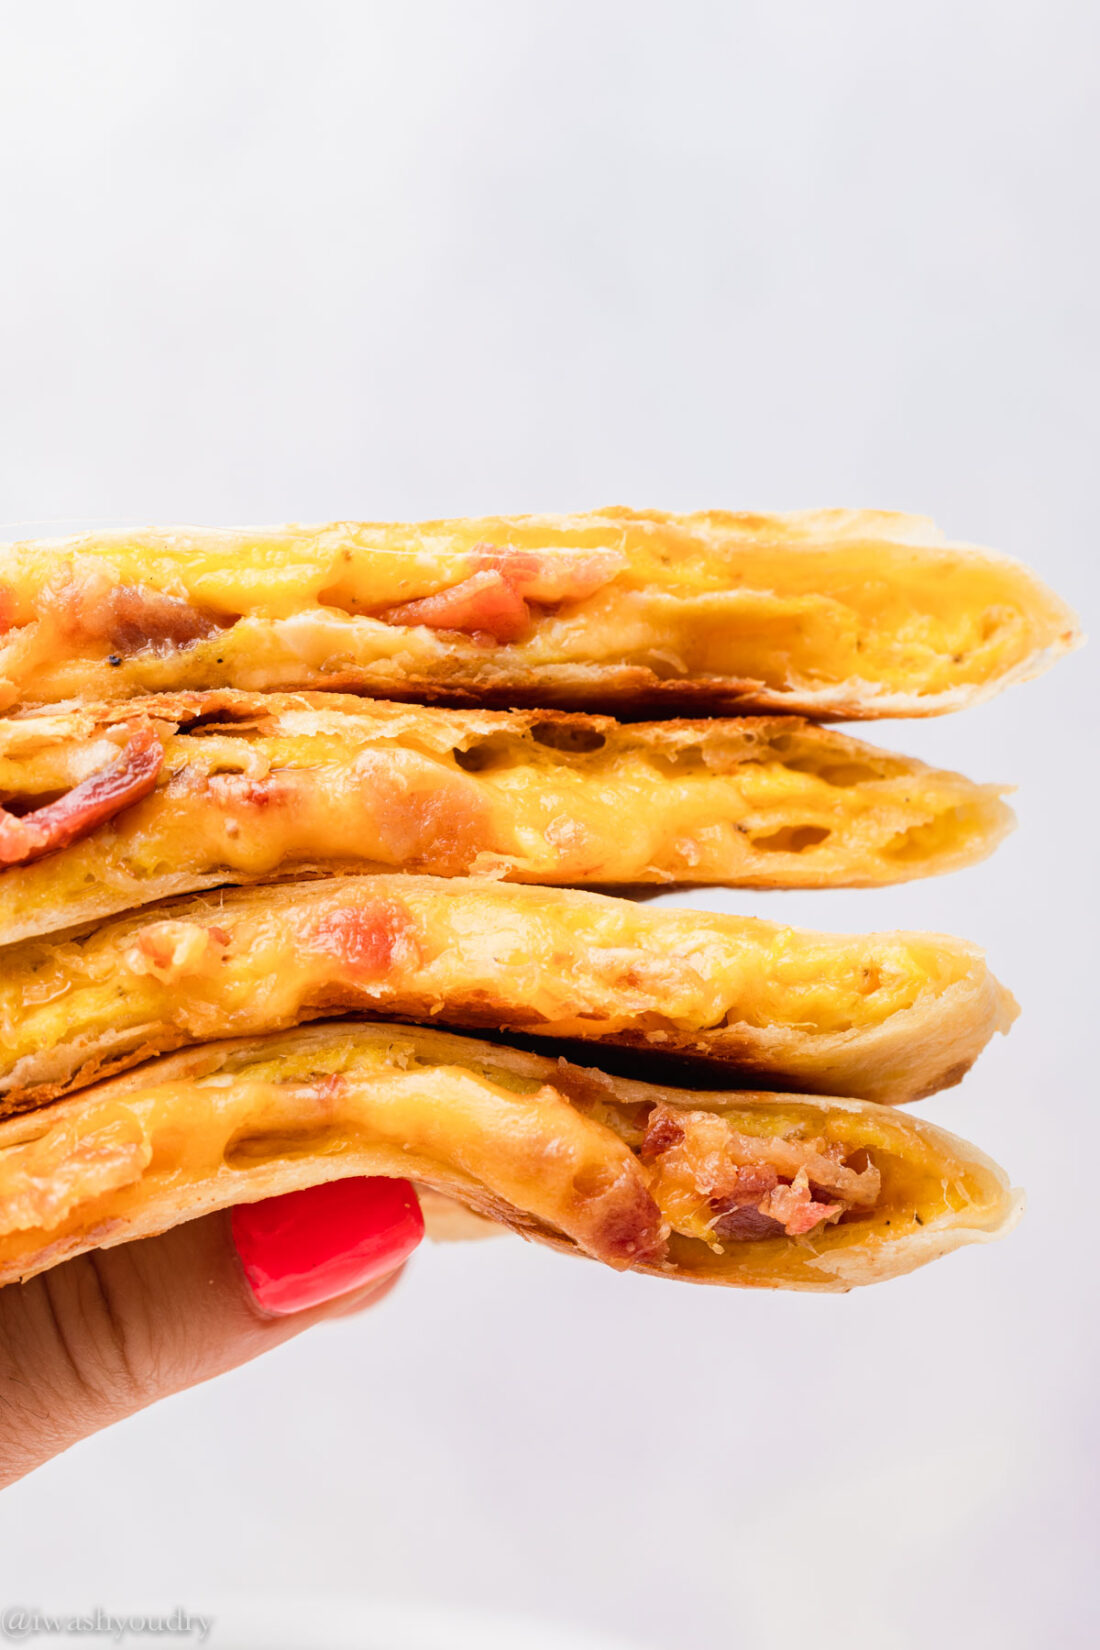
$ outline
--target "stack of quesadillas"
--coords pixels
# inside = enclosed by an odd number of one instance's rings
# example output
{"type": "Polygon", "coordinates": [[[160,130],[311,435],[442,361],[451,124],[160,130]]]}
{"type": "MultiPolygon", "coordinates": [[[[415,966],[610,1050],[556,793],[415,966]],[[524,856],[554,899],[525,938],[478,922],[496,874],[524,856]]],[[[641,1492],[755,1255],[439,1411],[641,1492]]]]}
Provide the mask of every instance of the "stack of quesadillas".
{"type": "Polygon", "coordinates": [[[351,1174],[412,1178],[440,1236],[492,1223],[622,1269],[724,1284],[840,1289],[894,1275],[1009,1226],[1019,1203],[1002,1172],[975,1148],[895,1107],[956,1083],[1016,1006],[971,944],[931,933],[829,934],[624,898],[684,885],[795,888],[881,885],[957,869],[988,855],[1013,822],[1000,791],[843,735],[822,720],[932,715],[966,706],[1036,672],[1079,640],[1071,613],[1020,565],[942,540],[925,520],[868,512],[680,516],[612,509],[589,515],[267,530],[147,530],[0,547],[0,1282],[27,1277],[78,1252],[160,1231],[204,1212],[351,1174]]]}

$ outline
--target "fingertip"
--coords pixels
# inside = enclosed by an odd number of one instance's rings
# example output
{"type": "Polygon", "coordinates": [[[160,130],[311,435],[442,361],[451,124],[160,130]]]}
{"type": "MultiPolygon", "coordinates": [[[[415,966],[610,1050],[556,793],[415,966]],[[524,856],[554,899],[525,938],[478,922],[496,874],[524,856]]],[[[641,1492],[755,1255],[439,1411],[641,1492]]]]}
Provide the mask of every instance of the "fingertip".
{"type": "Polygon", "coordinates": [[[405,1267],[403,1263],[393,1271],[359,1289],[353,1289],[349,1295],[335,1298],[323,1313],[323,1322],[355,1316],[380,1304],[394,1289],[402,1277],[405,1267]]]}
{"type": "Polygon", "coordinates": [[[263,1315],[290,1315],[395,1280],[397,1272],[422,1239],[425,1225],[415,1193],[409,1181],[378,1177],[357,1177],[334,1181],[234,1208],[231,1213],[231,1236],[252,1301],[263,1315]]]}

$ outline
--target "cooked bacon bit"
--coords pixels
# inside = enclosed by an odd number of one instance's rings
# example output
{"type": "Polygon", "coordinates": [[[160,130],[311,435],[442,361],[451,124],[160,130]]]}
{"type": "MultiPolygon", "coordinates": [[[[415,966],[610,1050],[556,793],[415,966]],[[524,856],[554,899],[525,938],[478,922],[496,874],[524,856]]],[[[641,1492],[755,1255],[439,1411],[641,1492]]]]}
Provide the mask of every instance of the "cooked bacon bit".
{"type": "Polygon", "coordinates": [[[685,1128],[671,1108],[657,1103],[649,1115],[645,1135],[640,1148],[640,1154],[644,1159],[661,1155],[684,1140],[685,1128]]]}
{"type": "Polygon", "coordinates": [[[665,1242],[660,1211],[645,1185],[623,1173],[604,1195],[605,1208],[599,1223],[590,1230],[588,1240],[593,1250],[609,1265],[625,1266],[633,1262],[657,1262],[664,1256],[665,1242]]]}
{"type": "Polygon", "coordinates": [[[793,1179],[803,1167],[814,1186],[853,1204],[872,1205],[878,1197],[881,1185],[879,1171],[870,1165],[858,1171],[846,1164],[843,1147],[836,1143],[826,1146],[822,1139],[806,1140],[776,1136],[760,1137],[742,1134],[729,1129],[727,1151],[734,1162],[766,1162],[776,1169],[781,1177],[793,1179]]]}
{"type": "Polygon", "coordinates": [[[419,625],[468,633],[476,639],[506,644],[522,640],[530,630],[532,618],[529,602],[549,604],[582,599],[612,580],[626,564],[626,557],[617,551],[573,552],[537,552],[503,548],[484,543],[476,545],[471,553],[473,574],[450,588],[382,611],[376,617],[389,624],[419,625]]]}
{"type": "Polygon", "coordinates": [[[772,1215],[762,1212],[767,1206],[767,1198],[779,1186],[779,1178],[775,1169],[768,1164],[738,1165],[724,1195],[710,1200],[710,1206],[717,1217],[712,1224],[715,1235],[743,1240],[780,1235],[783,1224],[772,1215]]]}
{"type": "Polygon", "coordinates": [[[262,812],[276,807],[287,808],[300,802],[305,782],[299,770],[287,769],[265,774],[258,762],[254,771],[208,772],[197,762],[194,766],[185,764],[168,777],[166,788],[168,795],[206,795],[215,799],[226,828],[233,824],[235,834],[240,828],[240,816],[246,808],[262,812]]]}
{"type": "Polygon", "coordinates": [[[822,1222],[834,1220],[844,1211],[844,1204],[818,1202],[814,1200],[806,1170],[802,1169],[790,1185],[781,1185],[771,1192],[760,1206],[760,1211],[781,1223],[790,1236],[804,1235],[822,1222]]]}
{"type": "MultiPolygon", "coordinates": [[[[613,1267],[624,1267],[635,1261],[658,1261],[665,1253],[665,1231],[660,1210],[651,1195],[637,1160],[629,1155],[618,1161],[588,1162],[573,1175],[573,1190],[583,1238],[577,1228],[569,1228],[585,1249],[613,1267]]],[[[553,1106],[561,1106],[562,1095],[547,1084],[536,1098],[553,1106]]]]}
{"type": "Polygon", "coordinates": [[[526,602],[510,581],[499,572],[485,569],[447,590],[385,610],[376,616],[386,623],[451,630],[486,636],[499,643],[509,643],[523,639],[530,627],[530,612],[526,602]]]}
{"type": "Polygon", "coordinates": [[[781,1222],[763,1213],[752,1204],[736,1207],[723,1214],[714,1222],[713,1231],[716,1236],[741,1241],[756,1241],[783,1235],[784,1228],[781,1222]]]}
{"type": "Polygon", "coordinates": [[[379,899],[325,913],[316,924],[310,937],[314,949],[335,957],[351,976],[361,980],[379,978],[388,973],[397,961],[404,963],[419,959],[415,930],[408,909],[397,901],[379,899]]]}
{"type": "Polygon", "coordinates": [[[63,797],[23,817],[15,817],[0,809],[0,867],[26,863],[72,843],[152,791],[164,759],[163,749],[151,725],[138,726],[116,762],[78,784],[63,797]]]}
{"type": "Polygon", "coordinates": [[[208,636],[233,620],[200,611],[185,600],[138,586],[117,585],[103,569],[86,569],[54,588],[47,599],[64,630],[89,640],[104,642],[125,655],[149,648],[181,647],[208,636]]]}
{"type": "Polygon", "coordinates": [[[738,1164],[728,1153],[731,1130],[718,1114],[682,1110],[659,1103],[651,1111],[646,1139],[651,1142],[649,1155],[675,1160],[675,1168],[689,1168],[695,1189],[710,1200],[724,1198],[736,1189],[738,1164]]]}
{"type": "Polygon", "coordinates": [[[496,546],[484,542],[474,546],[473,554],[477,568],[499,571],[525,599],[546,605],[583,599],[613,580],[627,565],[627,558],[622,552],[611,550],[581,551],[565,550],[536,552],[496,546]]]}
{"type": "MultiPolygon", "coordinates": [[[[236,787],[242,801],[261,810],[288,803],[298,795],[300,787],[293,777],[285,774],[273,774],[257,780],[247,780],[236,787]]],[[[243,780],[245,776],[233,776],[243,780]]]]}
{"type": "Polygon", "coordinates": [[[779,1176],[771,1165],[762,1163],[750,1165],[737,1165],[722,1197],[711,1200],[728,1206],[729,1211],[735,1207],[758,1203],[762,1197],[772,1192],[779,1185],[779,1176]]]}
{"type": "Polygon", "coordinates": [[[459,773],[441,783],[438,769],[410,753],[364,750],[356,760],[356,772],[363,809],[364,829],[368,835],[369,857],[397,868],[446,876],[470,874],[474,861],[493,844],[493,829],[487,805],[472,779],[459,773]]]}
{"type": "Polygon", "coordinates": [[[506,547],[500,548],[487,541],[481,541],[475,545],[470,553],[472,565],[476,571],[492,570],[499,573],[506,578],[511,585],[525,597],[532,596],[539,579],[540,567],[540,556],[535,552],[506,547]]]}
{"type": "Polygon", "coordinates": [[[217,620],[180,599],[135,587],[122,586],[114,591],[110,602],[111,616],[110,640],[124,653],[139,651],[146,647],[181,647],[210,635],[222,627],[217,620]]]}
{"type": "Polygon", "coordinates": [[[202,973],[215,958],[212,954],[224,950],[231,938],[224,930],[187,921],[170,919],[150,924],[139,931],[126,953],[126,960],[132,972],[139,975],[151,975],[164,983],[173,984],[185,977],[202,973]]]}
{"type": "Polygon", "coordinates": [[[709,1242],[722,1237],[748,1239],[780,1235],[801,1236],[838,1217],[853,1205],[873,1203],[881,1186],[878,1171],[870,1166],[858,1172],[844,1165],[839,1145],[771,1136],[754,1137],[738,1133],[718,1114],[686,1111],[659,1104],[652,1108],[640,1152],[644,1159],[656,1160],[655,1194],[675,1228],[709,1242]],[[825,1185],[837,1201],[816,1201],[814,1192],[825,1185]]]}

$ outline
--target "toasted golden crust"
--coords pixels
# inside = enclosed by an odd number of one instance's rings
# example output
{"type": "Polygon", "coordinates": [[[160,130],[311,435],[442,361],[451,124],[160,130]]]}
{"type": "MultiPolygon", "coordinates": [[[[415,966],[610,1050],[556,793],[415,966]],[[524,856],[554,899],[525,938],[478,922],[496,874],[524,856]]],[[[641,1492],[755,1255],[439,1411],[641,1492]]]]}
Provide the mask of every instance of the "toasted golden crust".
{"type": "MultiPolygon", "coordinates": [[[[777,1095],[688,1093],[631,1082],[474,1040],[422,1030],[333,1022],[268,1038],[206,1045],[161,1060],[0,1126],[0,1283],[25,1278],[81,1251],[147,1235],[207,1211],[347,1175],[376,1174],[408,1177],[530,1237],[625,1268],[714,1284],[835,1290],[900,1274],[961,1244],[998,1235],[1012,1223],[1019,1206],[1001,1171],[973,1147],[913,1117],[863,1102],[777,1095]],[[650,1166],[648,1123],[663,1106],[693,1119],[710,1115],[744,1150],[757,1140],[762,1157],[812,1154],[825,1168],[853,1158],[856,1168],[831,1171],[870,1186],[844,1220],[821,1225],[808,1236],[775,1235],[748,1241],[683,1235],[681,1212],[665,1202],[660,1175],[650,1166]]],[[[705,1218],[709,1188],[702,1183],[695,1202],[705,1218]]]]}
{"type": "Polygon", "coordinates": [[[701,512],[685,516],[611,508],[589,514],[265,529],[149,529],[0,547],[1,706],[230,686],[259,691],[325,688],[443,702],[716,712],[792,710],[817,718],[928,715],[954,710],[1034,674],[1079,639],[1072,613],[1025,568],[1006,558],[945,542],[927,520],[882,512],[829,510],[777,515],[701,512]]]}
{"type": "Polygon", "coordinates": [[[187,1043],[265,1033],[350,1009],[413,1020],[620,1044],[698,1058],[788,1086],[892,1103],[916,1099],[959,1080],[995,1030],[1008,1030],[1016,1007],[975,948],[945,936],[895,933],[868,936],[816,934],[740,917],[653,908],[591,894],[484,880],[350,876],[338,879],[225,890],[157,905],[74,934],[26,941],[6,951],[0,982],[0,1110],[22,1110],[187,1043]]]}
{"type": "Polygon", "coordinates": [[[119,748],[152,727],[164,749],[155,790],[61,850],[0,873],[0,944],[189,891],[292,875],[401,869],[440,875],[474,874],[521,882],[613,886],[682,883],[807,887],[886,883],[955,868],[987,854],[1013,822],[997,791],[788,717],[637,724],[551,712],[454,711],[321,694],[262,695],[227,692],[160,696],[116,705],[70,708],[0,719],[0,799],[21,814],[119,759],[119,748]]]}

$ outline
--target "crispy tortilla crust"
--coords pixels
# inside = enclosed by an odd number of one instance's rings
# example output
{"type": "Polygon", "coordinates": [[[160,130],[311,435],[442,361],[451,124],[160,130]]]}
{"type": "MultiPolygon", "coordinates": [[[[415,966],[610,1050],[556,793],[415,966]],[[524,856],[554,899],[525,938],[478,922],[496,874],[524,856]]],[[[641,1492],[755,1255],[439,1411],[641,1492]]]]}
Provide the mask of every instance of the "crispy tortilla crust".
{"type": "Polygon", "coordinates": [[[789,717],[638,724],[557,712],[453,711],[324,694],[258,695],[224,690],[22,714],[0,720],[0,800],[31,807],[42,792],[56,794],[114,758],[127,729],[146,724],[164,744],[164,763],[152,794],[63,851],[0,874],[0,943],[73,925],[187,891],[285,876],[400,869],[443,875],[488,875],[510,881],[601,886],[722,883],[757,887],[875,885],[953,869],[986,855],[1013,822],[997,791],[789,717]]]}
{"type": "Polygon", "coordinates": [[[903,1273],[962,1244],[999,1235],[1011,1225],[1019,1206],[1001,1171],[974,1148],[926,1122],[866,1102],[755,1094],[699,1094],[635,1083],[476,1040],[421,1030],[334,1022],[269,1038],[208,1045],[179,1053],[0,1126],[0,1283],[26,1278],[72,1255],[158,1232],[210,1210],[353,1174],[406,1176],[527,1237],[625,1269],[725,1285],[837,1290],[903,1273]],[[796,1239],[783,1236],[711,1246],[663,1227],[645,1166],[631,1147],[654,1104],[718,1113],[741,1133],[824,1141],[867,1160],[882,1178],[875,1208],[796,1239]]]}
{"type": "Polygon", "coordinates": [[[1071,611],[1024,568],[1007,558],[949,543],[924,519],[869,511],[828,510],[772,515],[702,512],[684,516],[611,508],[589,514],[267,529],[151,529],[0,547],[0,596],[8,618],[7,643],[0,634],[0,706],[229,685],[260,691],[326,688],[437,702],[730,714],[780,709],[819,718],[933,715],[965,706],[1037,673],[1080,639],[1071,611]],[[476,585],[485,566],[569,561],[602,567],[596,579],[503,580],[529,621],[504,630],[457,603],[452,629],[395,621],[435,613],[450,592],[476,585]]]}
{"type": "Polygon", "coordinates": [[[996,1030],[1007,1031],[1017,1009],[976,948],[954,938],[928,934],[832,935],[798,931],[754,919],[692,911],[653,909],[593,894],[476,880],[395,876],[353,877],[235,889],[166,902],[76,933],[26,941],[6,951],[0,985],[0,1112],[23,1110],[188,1043],[281,1030],[313,1018],[348,1012],[616,1044],[694,1058],[800,1089],[893,1103],[915,1100],[958,1081],[996,1030]]]}

